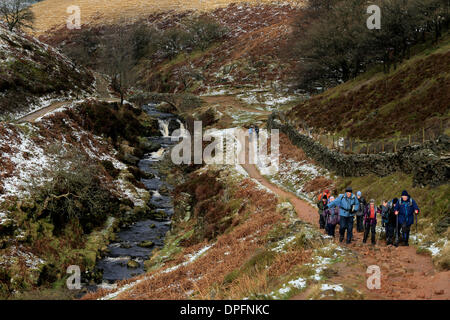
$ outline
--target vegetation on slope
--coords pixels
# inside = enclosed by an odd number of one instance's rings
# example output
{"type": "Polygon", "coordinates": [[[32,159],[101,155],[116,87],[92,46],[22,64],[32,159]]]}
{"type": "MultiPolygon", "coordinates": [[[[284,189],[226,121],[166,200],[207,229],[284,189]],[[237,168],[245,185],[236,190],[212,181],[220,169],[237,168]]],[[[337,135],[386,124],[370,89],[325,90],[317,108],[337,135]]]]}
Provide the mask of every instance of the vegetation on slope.
{"type": "Polygon", "coordinates": [[[147,204],[151,197],[139,180],[142,174],[136,166],[137,158],[142,156],[147,146],[139,134],[149,134],[159,130],[157,124],[139,109],[127,105],[121,106],[90,100],[53,113],[43,118],[34,125],[19,125],[0,123],[0,178],[0,267],[0,297],[5,298],[21,298],[20,293],[31,289],[58,288],[62,290],[66,277],[66,268],[70,265],[79,265],[83,273],[83,281],[99,281],[102,275],[94,270],[96,260],[118,226],[155,213],[147,204]],[[130,165],[124,165],[118,158],[130,165]]]}
{"type": "MultiPolygon", "coordinates": [[[[164,248],[156,252],[146,264],[148,272],[144,275],[119,283],[118,290],[109,291],[101,290],[87,295],[83,298],[155,299],[287,299],[311,286],[319,287],[329,280],[325,269],[335,262],[345,260],[347,255],[310,225],[298,220],[291,204],[264,189],[260,188],[255,182],[236,173],[232,167],[226,168],[205,167],[191,173],[183,184],[179,185],[175,193],[175,214],[173,218],[173,228],[167,235],[164,248]],[[124,284],[129,284],[129,289],[122,288],[124,284]]],[[[345,285],[334,293],[338,298],[360,298],[361,294],[345,285]]]]}
{"type": "Polygon", "coordinates": [[[392,66],[396,68],[397,64],[410,57],[412,46],[431,38],[435,43],[450,26],[450,3],[440,0],[413,0],[375,1],[369,2],[362,0],[310,0],[306,8],[299,17],[294,25],[294,31],[292,35],[292,54],[300,57],[298,77],[300,87],[311,90],[316,87],[329,87],[349,80],[366,71],[375,64],[383,64],[384,71],[388,72],[392,66]],[[374,15],[370,16],[366,13],[373,3],[379,10],[379,22],[374,15]],[[379,26],[373,25],[374,20],[379,26]]]}
{"type": "Polygon", "coordinates": [[[64,96],[74,98],[83,93],[92,91],[93,76],[85,70],[77,68],[71,61],[56,50],[21,32],[11,32],[0,22],[0,117],[10,113],[16,113],[25,111],[34,105],[39,106],[52,98],[60,98],[64,96]]]}
{"type": "Polygon", "coordinates": [[[334,132],[351,137],[367,140],[391,137],[396,134],[413,134],[424,128],[432,127],[439,130],[448,126],[449,116],[450,86],[450,37],[448,35],[437,44],[401,64],[397,69],[385,74],[381,71],[374,70],[316,96],[293,108],[288,115],[292,121],[306,121],[310,126],[330,132],[334,132]]]}
{"type": "MultiPolygon", "coordinates": [[[[155,13],[133,23],[121,21],[121,27],[130,30],[131,45],[135,68],[132,72],[139,75],[134,79],[140,88],[147,91],[168,92],[180,92],[185,91],[197,94],[207,92],[212,87],[226,86],[265,85],[267,81],[271,83],[291,77],[289,70],[294,66],[292,60],[284,61],[281,56],[290,28],[290,24],[299,9],[290,5],[246,4],[233,4],[205,13],[192,12],[187,10],[155,13]]],[[[96,67],[97,57],[101,57],[102,40],[107,38],[114,29],[113,25],[98,26],[86,24],[79,30],[69,30],[64,27],[49,35],[42,35],[40,39],[61,49],[70,56],[83,63],[96,67]]]]}

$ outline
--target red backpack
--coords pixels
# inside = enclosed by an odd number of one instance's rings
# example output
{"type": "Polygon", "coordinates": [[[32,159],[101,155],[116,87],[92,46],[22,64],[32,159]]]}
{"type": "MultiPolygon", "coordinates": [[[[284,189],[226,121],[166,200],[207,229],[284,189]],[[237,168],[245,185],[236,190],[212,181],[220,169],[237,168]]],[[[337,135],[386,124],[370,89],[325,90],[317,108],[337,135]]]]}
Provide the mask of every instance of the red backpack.
{"type": "Polygon", "coordinates": [[[327,189],[325,190],[320,194],[319,195],[318,200],[319,202],[322,198],[324,194],[325,195],[327,196],[327,199],[329,199],[331,195],[330,191],[327,189]]]}

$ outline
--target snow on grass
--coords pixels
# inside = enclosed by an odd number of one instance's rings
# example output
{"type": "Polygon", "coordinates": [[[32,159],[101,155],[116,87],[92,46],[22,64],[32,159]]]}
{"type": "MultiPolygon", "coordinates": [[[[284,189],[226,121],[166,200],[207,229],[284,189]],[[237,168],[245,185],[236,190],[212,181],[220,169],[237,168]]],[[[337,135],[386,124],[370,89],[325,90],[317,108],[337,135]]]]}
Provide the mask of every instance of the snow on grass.
{"type": "Polygon", "coordinates": [[[342,286],[340,285],[334,285],[326,284],[322,284],[321,289],[320,287],[321,291],[323,291],[332,290],[336,292],[343,292],[344,290],[342,286]]]}
{"type": "Polygon", "coordinates": [[[277,242],[276,246],[270,250],[280,253],[281,252],[285,252],[285,247],[296,239],[296,236],[294,235],[289,237],[288,237],[281,240],[277,242]]]}
{"type": "MultiPolygon", "coordinates": [[[[4,150],[1,155],[2,161],[10,165],[0,168],[0,186],[2,190],[0,194],[0,205],[8,199],[18,198],[22,199],[28,197],[32,188],[38,187],[44,183],[46,178],[45,172],[51,170],[57,158],[57,154],[49,153],[46,149],[54,142],[60,143],[63,150],[68,144],[63,135],[60,141],[50,141],[42,137],[38,128],[31,124],[2,124],[6,133],[0,136],[0,149],[4,150]]],[[[71,129],[71,134],[78,142],[77,148],[84,150],[91,159],[111,161],[116,169],[123,170],[128,167],[114,157],[118,152],[110,147],[108,151],[101,151],[97,145],[106,143],[103,138],[91,134],[78,127],[73,126],[69,119],[62,119],[71,129]]],[[[136,188],[130,183],[125,182],[125,179],[119,179],[113,182],[116,189],[122,197],[129,198],[136,206],[141,207],[145,206],[144,200],[147,196],[147,190],[136,188]]],[[[0,213],[0,225],[8,222],[8,211],[4,209],[0,213]]],[[[50,130],[52,124],[49,114],[39,120],[50,130]]],[[[61,108],[61,112],[66,108],[73,107],[74,103],[61,108]]]]}
{"type": "Polygon", "coordinates": [[[150,280],[157,275],[161,273],[169,273],[174,271],[178,269],[183,266],[186,266],[192,263],[214,246],[214,244],[210,244],[212,245],[207,245],[196,252],[187,256],[188,260],[182,263],[172,267],[166,269],[154,275],[140,279],[125,285],[121,287],[116,291],[105,296],[98,300],[110,300],[115,298],[122,293],[131,289],[141,282],[150,280]]]}
{"type": "Polygon", "coordinates": [[[272,87],[267,88],[261,88],[253,90],[248,90],[245,92],[237,95],[237,99],[238,98],[245,103],[253,106],[257,109],[265,111],[269,111],[278,110],[284,106],[294,101],[300,100],[303,96],[295,95],[290,95],[286,92],[279,90],[274,91],[272,87]]]}
{"type": "Polygon", "coordinates": [[[231,93],[230,89],[222,86],[218,86],[214,87],[207,87],[207,91],[201,94],[200,93],[200,97],[205,96],[218,96],[227,95],[231,93]]]}
{"type": "Polygon", "coordinates": [[[410,235],[410,242],[415,243],[417,238],[417,244],[419,248],[428,250],[431,254],[433,258],[440,255],[444,248],[450,244],[449,240],[447,239],[442,238],[435,241],[426,240],[426,239],[424,235],[419,233],[416,237],[416,235],[410,235]]]}
{"type": "Polygon", "coordinates": [[[254,123],[256,118],[257,118],[262,115],[260,114],[262,113],[243,110],[236,110],[230,109],[232,110],[226,111],[230,116],[233,120],[233,125],[244,125],[248,123],[254,123]]]}
{"type": "Polygon", "coordinates": [[[304,277],[300,277],[289,281],[288,282],[283,284],[282,287],[277,290],[271,292],[267,295],[264,295],[268,297],[269,297],[273,299],[281,299],[285,297],[293,290],[295,289],[299,290],[303,290],[307,285],[307,279],[303,278],[304,277]]]}
{"type": "Polygon", "coordinates": [[[288,190],[296,194],[300,198],[314,205],[315,203],[315,197],[314,193],[307,193],[303,191],[305,184],[318,177],[323,176],[327,178],[331,177],[329,171],[313,164],[306,160],[301,161],[299,162],[292,159],[285,159],[280,161],[278,170],[276,174],[265,174],[268,179],[275,184],[288,190]]]}
{"type": "MultiPolygon", "coordinates": [[[[2,202],[8,197],[14,196],[20,198],[22,198],[30,194],[27,189],[31,184],[33,180],[39,183],[43,182],[40,176],[43,171],[49,169],[54,158],[47,155],[43,148],[37,145],[31,138],[33,134],[37,134],[37,130],[29,124],[24,126],[30,130],[30,134],[25,134],[18,127],[13,130],[8,128],[8,134],[4,136],[0,137],[0,146],[7,146],[11,147],[11,153],[4,152],[1,157],[9,159],[14,167],[14,171],[12,175],[1,180],[3,187],[3,194],[0,194],[0,202],[2,202]]],[[[0,174],[3,171],[1,167],[0,174]]]]}
{"type": "Polygon", "coordinates": [[[334,262],[335,260],[339,258],[347,252],[341,247],[333,242],[329,242],[328,245],[319,249],[315,249],[313,255],[312,262],[305,264],[307,266],[311,267],[312,270],[314,270],[314,274],[309,277],[317,282],[322,280],[321,272],[334,262]]]}
{"type": "Polygon", "coordinates": [[[133,187],[130,182],[126,181],[124,177],[119,177],[119,179],[115,180],[115,184],[117,188],[118,191],[121,192],[122,196],[132,201],[135,207],[143,207],[146,205],[143,199],[148,191],[144,189],[133,187]]]}
{"type": "Polygon", "coordinates": [[[41,266],[46,262],[33,254],[33,253],[25,251],[23,247],[14,245],[7,249],[8,253],[4,255],[0,258],[0,266],[4,267],[8,267],[20,261],[24,262],[27,268],[31,270],[38,270],[40,266],[41,266]]]}

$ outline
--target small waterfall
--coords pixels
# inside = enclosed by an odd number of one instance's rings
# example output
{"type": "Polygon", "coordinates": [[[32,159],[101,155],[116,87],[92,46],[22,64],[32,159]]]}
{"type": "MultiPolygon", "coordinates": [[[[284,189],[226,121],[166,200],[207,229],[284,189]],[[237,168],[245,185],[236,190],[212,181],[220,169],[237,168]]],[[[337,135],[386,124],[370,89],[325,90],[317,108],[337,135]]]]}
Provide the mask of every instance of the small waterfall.
{"type": "Polygon", "coordinates": [[[165,150],[164,148],[160,148],[159,150],[151,153],[151,158],[155,160],[159,160],[163,155],[165,150]]]}
{"type": "Polygon", "coordinates": [[[184,124],[178,119],[175,120],[179,123],[180,127],[179,128],[181,132],[184,132],[185,128],[184,124]]]}
{"type": "Polygon", "coordinates": [[[176,120],[179,125],[180,134],[179,137],[185,137],[186,135],[186,130],[184,124],[178,119],[176,119],[176,120]]]}
{"type": "Polygon", "coordinates": [[[158,119],[158,120],[160,131],[163,137],[169,137],[169,124],[170,120],[168,120],[158,119]]]}

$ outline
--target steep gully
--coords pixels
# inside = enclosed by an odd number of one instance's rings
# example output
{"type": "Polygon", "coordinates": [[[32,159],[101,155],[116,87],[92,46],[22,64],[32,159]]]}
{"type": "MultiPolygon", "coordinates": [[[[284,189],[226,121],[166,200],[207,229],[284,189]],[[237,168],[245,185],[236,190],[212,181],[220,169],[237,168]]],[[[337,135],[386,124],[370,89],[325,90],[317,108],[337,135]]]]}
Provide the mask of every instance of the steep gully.
{"type": "Polygon", "coordinates": [[[108,245],[107,253],[101,260],[97,262],[96,268],[102,270],[103,277],[102,284],[87,287],[89,291],[95,291],[98,286],[107,286],[112,284],[116,281],[130,278],[145,272],[144,265],[144,261],[148,259],[154,249],[163,247],[165,235],[170,228],[171,223],[170,219],[173,213],[173,205],[170,192],[174,188],[165,181],[165,177],[158,169],[158,163],[174,143],[171,139],[170,132],[171,122],[183,129],[183,123],[172,114],[159,112],[153,104],[143,106],[143,108],[149,115],[158,119],[160,126],[161,136],[147,137],[149,141],[160,144],[161,148],[157,151],[146,155],[140,161],[138,165],[142,171],[153,176],[151,179],[142,179],[143,183],[150,192],[152,196],[150,202],[156,209],[156,211],[164,211],[167,218],[163,220],[146,219],[138,221],[127,227],[122,229],[117,233],[116,240],[108,245]],[[154,245],[150,247],[143,247],[138,245],[144,241],[151,241],[154,245]],[[135,267],[130,268],[127,264],[130,260],[134,261],[135,267]]]}

